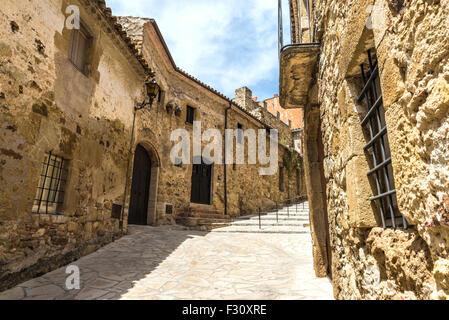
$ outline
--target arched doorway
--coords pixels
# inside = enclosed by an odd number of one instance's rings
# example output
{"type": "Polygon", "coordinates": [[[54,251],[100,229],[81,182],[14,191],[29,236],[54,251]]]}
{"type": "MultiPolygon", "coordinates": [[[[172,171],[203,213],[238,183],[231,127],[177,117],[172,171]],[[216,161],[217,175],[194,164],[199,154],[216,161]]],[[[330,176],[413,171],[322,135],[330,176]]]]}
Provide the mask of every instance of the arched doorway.
{"type": "Polygon", "coordinates": [[[150,156],[144,147],[139,144],[136,149],[134,158],[134,162],[132,182],[130,204],[129,211],[128,224],[139,225],[147,225],[148,215],[148,210],[152,164],[150,156]]]}

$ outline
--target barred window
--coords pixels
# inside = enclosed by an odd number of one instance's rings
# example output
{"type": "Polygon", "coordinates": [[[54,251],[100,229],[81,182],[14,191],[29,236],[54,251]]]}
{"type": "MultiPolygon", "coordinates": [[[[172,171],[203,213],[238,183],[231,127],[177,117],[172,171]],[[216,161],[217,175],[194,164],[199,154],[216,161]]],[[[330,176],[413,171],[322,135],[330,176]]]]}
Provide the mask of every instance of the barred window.
{"type": "Polygon", "coordinates": [[[392,161],[385,118],[385,110],[383,106],[383,100],[379,76],[379,71],[377,57],[369,50],[367,53],[367,63],[361,65],[361,73],[363,81],[363,89],[359,97],[358,102],[360,103],[364,102],[368,110],[361,124],[368,134],[369,140],[364,149],[370,156],[372,160],[371,169],[367,174],[370,179],[373,179],[375,191],[375,196],[369,200],[377,203],[379,209],[382,222],[384,228],[391,227],[395,228],[400,227],[407,228],[408,224],[406,220],[400,213],[398,207],[393,172],[392,161]]]}
{"type": "Polygon", "coordinates": [[[64,189],[67,177],[67,167],[68,161],[61,157],[55,155],[51,152],[46,155],[42,164],[42,169],[33,208],[33,213],[57,214],[60,206],[63,202],[64,194],[64,189]]]}

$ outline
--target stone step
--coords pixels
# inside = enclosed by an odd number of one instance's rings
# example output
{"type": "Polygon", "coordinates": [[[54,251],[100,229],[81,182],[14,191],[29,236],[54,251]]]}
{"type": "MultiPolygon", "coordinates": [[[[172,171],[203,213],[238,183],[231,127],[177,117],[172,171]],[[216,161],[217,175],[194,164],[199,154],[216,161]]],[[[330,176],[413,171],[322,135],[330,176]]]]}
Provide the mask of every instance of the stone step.
{"type": "Polygon", "coordinates": [[[223,212],[216,210],[211,206],[207,205],[195,204],[191,204],[182,214],[181,212],[181,216],[185,217],[202,218],[220,219],[224,219],[229,218],[223,214],[223,212]]]}
{"type": "Polygon", "coordinates": [[[203,212],[188,212],[181,215],[183,217],[197,218],[214,219],[227,219],[230,217],[219,213],[203,212]]]}
{"type": "Polygon", "coordinates": [[[230,224],[230,220],[228,219],[223,219],[217,218],[211,219],[213,218],[192,217],[179,217],[177,218],[176,219],[176,223],[187,227],[194,227],[203,225],[208,224],[218,223],[222,223],[226,224],[226,223],[230,224]]]}
{"type": "MultiPolygon", "coordinates": [[[[277,220],[276,217],[266,216],[262,216],[260,220],[263,221],[274,221],[285,222],[289,221],[296,222],[309,222],[309,218],[308,217],[300,218],[294,217],[296,218],[285,218],[279,217],[277,220]]],[[[251,221],[257,221],[259,220],[258,217],[254,217],[249,219],[244,219],[240,218],[232,220],[231,221],[236,223],[240,222],[251,221]]]]}
{"type": "MultiPolygon", "coordinates": [[[[277,216],[280,219],[309,219],[309,215],[291,214],[290,215],[286,214],[277,214],[279,215],[273,214],[262,214],[261,217],[267,217],[276,219],[277,216]]],[[[258,217],[258,215],[255,216],[258,217]]]]}
{"type": "Polygon", "coordinates": [[[213,230],[213,232],[222,233],[245,233],[274,234],[310,234],[310,231],[294,231],[284,230],[286,231],[280,230],[250,230],[238,229],[232,230],[228,228],[223,228],[225,229],[219,229],[213,230]]]}
{"type": "MultiPolygon", "coordinates": [[[[277,211],[280,212],[286,212],[284,213],[291,212],[307,212],[307,213],[311,211],[307,209],[298,208],[298,210],[295,209],[297,208],[293,208],[289,210],[285,209],[281,209],[277,211]]],[[[268,211],[271,212],[276,212],[276,210],[272,211],[268,211]]]]}
{"type": "MultiPolygon", "coordinates": [[[[304,226],[309,224],[308,223],[304,223],[300,224],[296,223],[297,224],[276,223],[272,223],[262,222],[262,227],[306,227],[304,226]]],[[[245,226],[249,226],[253,227],[255,226],[259,227],[259,223],[258,221],[254,221],[254,223],[231,223],[233,224],[225,223],[217,223],[205,224],[203,225],[226,226],[240,226],[238,227],[245,226]]]]}
{"type": "MultiPolygon", "coordinates": [[[[293,211],[289,211],[291,212],[285,211],[280,211],[279,210],[278,215],[291,215],[289,216],[296,215],[309,215],[309,211],[297,211],[299,212],[293,211]]],[[[267,214],[276,215],[276,212],[261,212],[261,214],[267,214]]]]}
{"type": "MultiPolygon", "coordinates": [[[[266,215],[261,215],[261,219],[272,220],[277,220],[275,219],[284,220],[301,220],[299,221],[305,220],[309,221],[309,215],[289,215],[291,216],[285,215],[280,215],[276,216],[276,214],[264,214],[266,215]]],[[[259,219],[259,215],[254,215],[252,216],[248,216],[236,218],[233,219],[233,221],[239,221],[255,219],[259,219]]]]}

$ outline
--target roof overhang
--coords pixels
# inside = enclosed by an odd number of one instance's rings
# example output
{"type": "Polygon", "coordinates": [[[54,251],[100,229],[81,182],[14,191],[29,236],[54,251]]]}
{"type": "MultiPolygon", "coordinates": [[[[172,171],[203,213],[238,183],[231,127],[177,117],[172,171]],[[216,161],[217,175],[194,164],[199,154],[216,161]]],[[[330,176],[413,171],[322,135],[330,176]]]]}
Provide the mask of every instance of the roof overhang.
{"type": "Polygon", "coordinates": [[[305,43],[303,44],[294,44],[283,47],[280,56],[280,102],[282,107],[286,109],[300,108],[305,106],[308,101],[309,90],[312,84],[317,61],[320,51],[320,43],[305,43]]]}

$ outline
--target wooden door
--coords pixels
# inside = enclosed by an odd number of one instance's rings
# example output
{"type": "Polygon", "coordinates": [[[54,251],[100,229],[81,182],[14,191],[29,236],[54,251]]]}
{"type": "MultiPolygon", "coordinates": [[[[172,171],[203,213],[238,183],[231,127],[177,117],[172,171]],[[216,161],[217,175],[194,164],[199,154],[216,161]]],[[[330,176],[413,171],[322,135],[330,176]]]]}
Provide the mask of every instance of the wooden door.
{"type": "Polygon", "coordinates": [[[129,214],[128,223],[136,225],[147,225],[147,218],[150,182],[151,174],[151,160],[146,150],[142,146],[138,145],[135,152],[133,173],[129,214]]]}
{"type": "Polygon", "coordinates": [[[192,175],[191,202],[201,204],[211,204],[211,194],[212,172],[212,165],[208,165],[204,164],[193,164],[192,175]]]}

